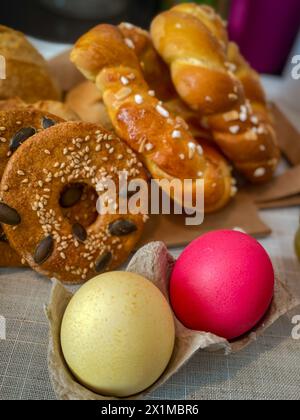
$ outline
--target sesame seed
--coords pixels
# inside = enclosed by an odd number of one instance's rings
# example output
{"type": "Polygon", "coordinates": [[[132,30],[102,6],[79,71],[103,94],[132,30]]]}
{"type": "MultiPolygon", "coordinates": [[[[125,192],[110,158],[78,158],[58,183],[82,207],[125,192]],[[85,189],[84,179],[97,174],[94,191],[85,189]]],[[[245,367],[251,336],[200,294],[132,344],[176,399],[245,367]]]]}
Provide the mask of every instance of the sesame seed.
{"type": "Polygon", "coordinates": [[[246,231],[240,227],[234,227],[233,230],[234,231],[246,234],[246,231]]]}
{"type": "Polygon", "coordinates": [[[7,142],[7,139],[3,137],[0,137],[0,141],[3,143],[7,142]]]}
{"type": "Polygon", "coordinates": [[[6,131],[6,127],[1,126],[0,128],[0,132],[1,130],[2,132],[6,131]]]}
{"type": "Polygon", "coordinates": [[[229,112],[223,115],[224,120],[227,122],[229,122],[234,121],[239,119],[239,113],[236,111],[233,111],[229,112]]]}
{"type": "Polygon", "coordinates": [[[23,184],[27,183],[30,181],[27,179],[28,178],[24,179],[20,182],[23,184]]]}
{"type": "Polygon", "coordinates": [[[127,46],[131,49],[135,49],[135,46],[132,40],[128,38],[124,38],[126,39],[124,40],[127,46]]]}
{"type": "Polygon", "coordinates": [[[238,97],[235,93],[230,93],[228,96],[229,99],[233,101],[235,101],[239,98],[238,97]]]}
{"type": "Polygon", "coordinates": [[[136,77],[134,73],[130,73],[132,74],[127,75],[127,78],[132,81],[136,79],[136,77]]]}
{"type": "Polygon", "coordinates": [[[206,102],[213,102],[212,97],[210,96],[206,96],[205,99],[206,102]]]}
{"type": "Polygon", "coordinates": [[[185,155],[183,154],[179,154],[179,158],[182,160],[185,160],[185,155]]]}
{"type": "Polygon", "coordinates": [[[189,159],[192,159],[194,157],[196,150],[197,147],[195,143],[191,142],[188,143],[189,153],[189,159]]]}
{"type": "Polygon", "coordinates": [[[234,63],[228,62],[226,62],[225,65],[230,72],[235,73],[237,69],[237,67],[234,63]]]}
{"type": "Polygon", "coordinates": [[[3,188],[3,189],[6,193],[9,189],[9,188],[6,184],[3,188]]]}
{"type": "Polygon", "coordinates": [[[232,186],[231,189],[231,197],[233,197],[237,194],[238,190],[239,189],[235,186],[232,186]]]}
{"type": "Polygon", "coordinates": [[[95,151],[97,152],[101,151],[101,145],[100,144],[96,146],[95,151]]]}
{"type": "Polygon", "coordinates": [[[201,145],[198,145],[197,147],[197,151],[200,156],[203,156],[204,152],[204,151],[201,145]]]}
{"type": "Polygon", "coordinates": [[[232,134],[236,134],[240,131],[240,127],[237,125],[233,126],[232,125],[229,129],[229,130],[232,134]]]}
{"type": "Polygon", "coordinates": [[[257,168],[254,173],[254,177],[258,178],[263,177],[266,173],[266,169],[262,167],[261,168],[257,168]]]}
{"type": "Polygon", "coordinates": [[[140,105],[141,104],[144,102],[143,97],[141,95],[137,94],[136,96],[135,94],[135,100],[136,104],[140,105]]]}
{"type": "Polygon", "coordinates": [[[127,22],[123,22],[125,23],[122,23],[122,27],[123,26],[128,29],[134,29],[135,28],[133,24],[127,22]]]}
{"type": "Polygon", "coordinates": [[[182,137],[182,135],[180,131],[178,130],[174,130],[172,133],[172,138],[174,139],[178,139],[182,137]]]}
{"type": "Polygon", "coordinates": [[[257,141],[258,139],[257,135],[254,131],[250,130],[248,130],[245,134],[245,138],[250,141],[257,141]]]}
{"type": "Polygon", "coordinates": [[[154,146],[152,145],[154,144],[148,143],[145,145],[145,149],[148,151],[149,151],[153,150],[154,146]]]}
{"type": "Polygon", "coordinates": [[[132,92],[132,90],[131,89],[127,87],[126,89],[125,87],[121,89],[115,94],[115,98],[118,100],[123,100],[127,98],[132,92]]]}
{"type": "Polygon", "coordinates": [[[18,170],[17,173],[19,176],[24,176],[25,174],[22,170],[18,170]]]}
{"type": "Polygon", "coordinates": [[[257,133],[260,134],[264,134],[266,132],[264,127],[265,126],[261,125],[257,128],[257,133]]]}
{"type": "Polygon", "coordinates": [[[245,113],[241,113],[239,117],[240,121],[242,122],[246,122],[248,118],[247,114],[245,113]]]}
{"type": "Polygon", "coordinates": [[[260,147],[259,147],[261,151],[266,151],[266,146],[264,145],[260,145],[260,147]]]}
{"type": "Polygon", "coordinates": [[[198,178],[199,176],[201,179],[204,175],[204,173],[200,171],[197,173],[198,178]]]}
{"type": "Polygon", "coordinates": [[[52,154],[51,153],[48,149],[44,149],[44,153],[48,155],[52,154]]]}
{"type": "Polygon", "coordinates": [[[120,80],[121,80],[121,83],[125,86],[129,84],[129,80],[124,76],[122,76],[120,80]]]}
{"type": "Polygon", "coordinates": [[[154,90],[149,90],[148,92],[149,96],[155,97],[156,94],[154,90]]]}
{"type": "Polygon", "coordinates": [[[43,187],[43,183],[40,179],[38,182],[39,187],[43,188],[41,187],[43,187]]]}
{"type": "Polygon", "coordinates": [[[169,118],[170,117],[170,113],[161,105],[159,103],[156,107],[157,112],[162,116],[165,118],[169,118]]]}
{"type": "Polygon", "coordinates": [[[255,115],[251,117],[251,122],[256,125],[258,125],[259,121],[257,116],[255,115]]]}

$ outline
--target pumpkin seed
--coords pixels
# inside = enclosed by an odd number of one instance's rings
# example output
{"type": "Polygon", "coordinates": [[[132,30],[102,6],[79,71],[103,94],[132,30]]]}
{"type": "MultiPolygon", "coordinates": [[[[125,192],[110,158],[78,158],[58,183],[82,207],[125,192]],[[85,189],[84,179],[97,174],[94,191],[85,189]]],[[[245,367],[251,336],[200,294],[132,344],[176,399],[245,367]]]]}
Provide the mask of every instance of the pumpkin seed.
{"type": "Polygon", "coordinates": [[[37,245],[34,256],[34,260],[36,264],[40,265],[47,261],[52,254],[54,249],[54,241],[52,235],[50,235],[46,237],[37,245]]]}
{"type": "Polygon", "coordinates": [[[125,236],[137,231],[137,226],[130,220],[122,219],[112,222],[109,226],[109,231],[111,235],[116,236],[125,236]]]}
{"type": "Polygon", "coordinates": [[[73,225],[72,228],[73,235],[78,241],[83,242],[87,239],[87,232],[86,230],[81,224],[77,223],[73,225]]]}
{"type": "Polygon", "coordinates": [[[50,128],[51,127],[57,124],[56,123],[54,120],[53,120],[49,118],[44,116],[42,121],[42,125],[44,129],[50,128]]]}
{"type": "Polygon", "coordinates": [[[15,226],[20,224],[21,220],[21,218],[18,212],[13,208],[4,203],[0,203],[0,222],[8,225],[15,226]]]}
{"type": "Polygon", "coordinates": [[[18,131],[11,139],[9,147],[10,151],[15,152],[21,144],[22,144],[29,138],[35,134],[36,132],[35,128],[31,127],[25,127],[18,131]]]}
{"type": "Polygon", "coordinates": [[[110,252],[106,252],[99,257],[95,264],[95,269],[97,273],[100,273],[104,271],[108,266],[112,259],[112,253],[110,252]]]}

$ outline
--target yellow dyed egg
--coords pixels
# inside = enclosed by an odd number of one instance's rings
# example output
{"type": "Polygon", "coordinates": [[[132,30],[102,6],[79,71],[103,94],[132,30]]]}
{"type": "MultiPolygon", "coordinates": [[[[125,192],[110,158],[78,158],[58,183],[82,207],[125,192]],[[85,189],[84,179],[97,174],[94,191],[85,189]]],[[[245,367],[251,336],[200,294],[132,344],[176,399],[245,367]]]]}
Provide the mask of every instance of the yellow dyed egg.
{"type": "Polygon", "coordinates": [[[79,382],[95,392],[106,396],[127,397],[143,391],[156,382],[162,374],[167,366],[173,353],[175,337],[175,331],[173,315],[166,299],[157,287],[145,278],[133,273],[121,272],[111,272],[96,277],[81,287],[71,300],[65,312],[61,329],[61,342],[63,354],[70,369],[79,382]]]}

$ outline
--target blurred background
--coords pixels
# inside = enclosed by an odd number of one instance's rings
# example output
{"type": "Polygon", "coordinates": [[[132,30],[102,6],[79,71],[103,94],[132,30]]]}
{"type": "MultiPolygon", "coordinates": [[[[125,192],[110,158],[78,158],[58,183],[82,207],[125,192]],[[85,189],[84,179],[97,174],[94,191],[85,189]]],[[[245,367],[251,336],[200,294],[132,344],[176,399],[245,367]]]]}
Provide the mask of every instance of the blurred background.
{"type": "MultiPolygon", "coordinates": [[[[61,43],[72,43],[85,31],[96,24],[102,21],[117,23],[121,21],[129,21],[147,29],[153,16],[160,10],[182,2],[178,0],[1,0],[0,17],[0,23],[13,27],[39,39],[61,43]]],[[[300,24],[300,0],[194,0],[194,2],[208,4],[216,8],[228,22],[230,35],[240,46],[243,53],[248,60],[259,72],[278,75],[283,72],[296,40],[300,24]]]]}

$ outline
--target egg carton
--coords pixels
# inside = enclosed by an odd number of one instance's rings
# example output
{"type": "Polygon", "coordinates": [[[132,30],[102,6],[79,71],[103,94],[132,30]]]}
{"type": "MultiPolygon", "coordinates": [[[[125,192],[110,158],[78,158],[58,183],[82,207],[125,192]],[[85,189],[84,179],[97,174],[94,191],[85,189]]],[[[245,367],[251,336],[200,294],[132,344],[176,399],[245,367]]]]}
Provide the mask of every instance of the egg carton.
{"type": "MultiPolygon", "coordinates": [[[[66,364],[62,352],[60,341],[60,335],[61,323],[66,309],[73,295],[59,282],[54,280],[49,304],[45,308],[46,315],[49,321],[50,331],[50,336],[48,354],[48,364],[50,376],[57,398],[61,400],[129,400],[146,399],[148,395],[164,384],[198,351],[221,352],[225,355],[241,351],[252,343],[283,315],[300,305],[300,300],[293,296],[286,286],[277,278],[274,297],[271,307],[259,325],[249,333],[237,340],[230,342],[223,338],[214,335],[210,333],[193,331],[184,327],[174,314],[176,333],[175,345],[172,357],[165,371],[155,384],[146,390],[134,396],[122,398],[109,397],[97,394],[86,388],[76,381],[66,364]]],[[[170,275],[175,262],[163,242],[152,242],[139,250],[134,256],[126,271],[136,273],[147,278],[157,286],[169,301],[169,285],[170,275]]]]}

